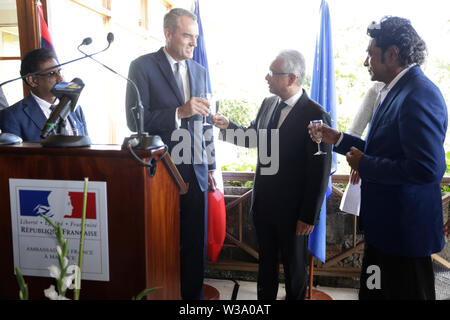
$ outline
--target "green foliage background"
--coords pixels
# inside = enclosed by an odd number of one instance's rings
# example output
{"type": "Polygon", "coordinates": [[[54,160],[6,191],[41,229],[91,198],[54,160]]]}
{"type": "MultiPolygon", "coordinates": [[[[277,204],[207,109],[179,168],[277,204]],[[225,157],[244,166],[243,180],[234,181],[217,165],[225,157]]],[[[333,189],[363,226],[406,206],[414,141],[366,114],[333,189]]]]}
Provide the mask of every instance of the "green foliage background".
{"type": "MultiPolygon", "coordinates": [[[[366,92],[373,84],[370,80],[367,70],[363,65],[366,55],[366,50],[368,42],[368,37],[360,36],[366,33],[361,26],[350,26],[336,29],[333,33],[333,43],[337,101],[336,102],[337,124],[338,130],[345,132],[349,127],[361,103],[366,92]]],[[[450,99],[450,61],[439,59],[437,55],[429,52],[426,63],[422,67],[425,73],[440,89],[448,107],[450,99]]],[[[236,122],[247,127],[255,117],[260,104],[251,101],[235,99],[225,99],[221,105],[219,112],[236,122]]],[[[256,150],[239,150],[239,156],[228,165],[224,166],[226,170],[246,170],[256,163],[256,150]]],[[[338,154],[338,172],[343,173],[349,173],[350,169],[344,156],[338,154]]],[[[450,175],[450,145],[449,130],[444,145],[446,152],[447,168],[446,175],[450,175]]],[[[303,86],[306,92],[310,93],[311,76],[308,71],[303,86]]],[[[446,30],[447,36],[450,30],[446,30]]],[[[261,101],[265,97],[260,97],[261,101]]],[[[367,132],[367,127],[363,137],[367,132]]]]}

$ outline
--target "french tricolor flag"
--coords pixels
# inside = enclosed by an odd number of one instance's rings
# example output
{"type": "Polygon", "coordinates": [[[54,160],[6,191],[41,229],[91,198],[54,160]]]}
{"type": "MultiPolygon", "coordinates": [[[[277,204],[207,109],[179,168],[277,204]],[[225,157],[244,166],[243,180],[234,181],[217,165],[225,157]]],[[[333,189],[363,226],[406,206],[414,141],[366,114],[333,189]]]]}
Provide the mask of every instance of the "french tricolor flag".
{"type": "MultiPolygon", "coordinates": [[[[19,190],[20,216],[39,217],[40,213],[49,217],[55,219],[59,222],[63,219],[67,218],[76,219],[82,219],[83,203],[84,192],[74,192],[65,190],[58,188],[51,190],[34,190],[26,189],[19,190]]],[[[94,193],[88,192],[87,196],[86,213],[86,219],[97,219],[96,200],[96,194],[94,193]]]]}
{"type": "Polygon", "coordinates": [[[54,51],[55,51],[51,37],[46,23],[44,19],[44,16],[42,6],[42,4],[39,0],[37,4],[40,24],[41,42],[41,48],[48,48],[54,51]]]}

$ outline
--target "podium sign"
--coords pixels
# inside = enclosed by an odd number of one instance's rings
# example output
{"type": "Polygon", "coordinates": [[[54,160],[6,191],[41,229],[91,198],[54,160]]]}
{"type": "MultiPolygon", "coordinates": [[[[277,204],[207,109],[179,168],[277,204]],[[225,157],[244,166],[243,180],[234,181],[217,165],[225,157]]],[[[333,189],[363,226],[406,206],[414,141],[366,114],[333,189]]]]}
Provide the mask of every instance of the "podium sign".
{"type": "Polygon", "coordinates": [[[30,299],[44,299],[43,291],[54,281],[48,278],[49,273],[47,269],[56,255],[56,243],[52,235],[46,244],[37,245],[37,239],[42,240],[51,230],[42,217],[34,216],[37,209],[63,221],[64,235],[74,252],[69,252],[72,264],[77,257],[80,226],[80,207],[79,202],[82,197],[85,176],[89,178],[89,189],[85,239],[93,241],[85,247],[83,272],[91,273],[89,281],[87,273],[83,275],[81,299],[86,300],[102,299],[107,300],[130,299],[146,288],[162,287],[148,295],[147,299],[180,299],[180,240],[179,205],[180,193],[185,193],[187,188],[169,155],[164,152],[164,148],[156,150],[135,150],[136,156],[148,163],[151,158],[160,160],[153,175],[126,150],[117,145],[94,145],[84,148],[45,148],[35,143],[23,143],[22,145],[0,146],[0,201],[3,205],[0,217],[0,251],[2,255],[0,266],[0,299],[18,299],[18,286],[14,271],[15,266],[25,269],[42,269],[43,276],[24,276],[29,289],[30,299]],[[40,260],[39,267],[31,266],[31,260],[40,260]],[[25,259],[26,254],[31,254],[30,262],[25,259]],[[46,181],[51,181],[49,185],[40,185],[46,181]],[[95,214],[91,211],[94,202],[95,214]]]}
{"type": "MultiPolygon", "coordinates": [[[[68,253],[69,265],[78,265],[84,189],[84,181],[45,180],[35,179],[9,179],[10,193],[11,217],[13,243],[14,265],[20,269],[23,275],[49,277],[48,266],[53,265],[59,266],[57,250],[56,251],[57,242],[54,229],[40,214],[45,215],[61,226],[63,233],[63,238],[68,240],[68,253]]],[[[83,256],[82,279],[86,280],[109,281],[108,231],[107,216],[106,182],[89,182],[85,226],[85,232],[83,256]]]]}

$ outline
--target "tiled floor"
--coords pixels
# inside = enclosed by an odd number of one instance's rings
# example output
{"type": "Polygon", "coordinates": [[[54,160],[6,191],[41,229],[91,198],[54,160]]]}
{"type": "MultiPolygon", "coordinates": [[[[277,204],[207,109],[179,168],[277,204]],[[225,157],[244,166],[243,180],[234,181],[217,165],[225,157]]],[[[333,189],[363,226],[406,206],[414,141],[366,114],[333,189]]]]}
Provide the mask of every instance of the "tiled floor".
{"type": "MultiPolygon", "coordinates": [[[[322,287],[321,286],[313,288],[329,295],[333,300],[358,300],[358,290],[349,288],[342,288],[322,287]]],[[[220,300],[230,300],[231,298],[234,286],[234,282],[230,280],[209,279],[205,279],[204,283],[214,287],[220,292],[220,300]]],[[[256,300],[256,282],[238,281],[239,287],[238,295],[236,300],[256,300]]],[[[284,284],[280,284],[277,299],[284,299],[285,295],[285,291],[284,284]]]]}

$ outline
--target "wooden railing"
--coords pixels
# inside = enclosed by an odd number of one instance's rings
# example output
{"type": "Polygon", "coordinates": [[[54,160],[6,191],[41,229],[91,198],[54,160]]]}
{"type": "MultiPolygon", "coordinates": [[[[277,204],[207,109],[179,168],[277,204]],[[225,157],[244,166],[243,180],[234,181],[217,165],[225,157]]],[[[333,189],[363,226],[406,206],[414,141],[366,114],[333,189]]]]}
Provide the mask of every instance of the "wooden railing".
{"type": "MultiPolygon", "coordinates": [[[[339,262],[355,253],[362,253],[364,248],[364,241],[357,242],[357,216],[353,217],[353,246],[327,259],[325,263],[318,261],[314,271],[315,275],[342,277],[358,277],[360,273],[360,268],[340,267],[336,266],[339,262]]],[[[232,195],[224,195],[227,201],[226,208],[227,214],[232,209],[237,208],[238,214],[238,232],[237,237],[227,232],[226,237],[229,243],[224,246],[231,246],[239,248],[246,252],[257,260],[259,256],[257,251],[243,241],[243,211],[242,203],[252,197],[252,189],[240,196],[232,195]]],[[[257,271],[257,263],[242,262],[236,261],[220,261],[216,265],[208,264],[208,266],[215,269],[249,271],[257,271]]],[[[254,172],[222,172],[223,182],[230,181],[252,181],[254,178],[254,172]]],[[[332,183],[348,183],[349,179],[349,175],[338,175],[336,174],[332,176],[332,183]]],[[[450,263],[437,255],[431,255],[434,260],[450,268],[450,263]]],[[[340,197],[343,197],[343,191],[339,188],[333,185],[332,189],[333,193],[340,197]]],[[[443,207],[450,202],[450,194],[446,194],[442,198],[443,207]]],[[[450,177],[444,177],[440,185],[450,185],[450,177]]],[[[282,272],[282,265],[280,269],[282,272]]]]}

